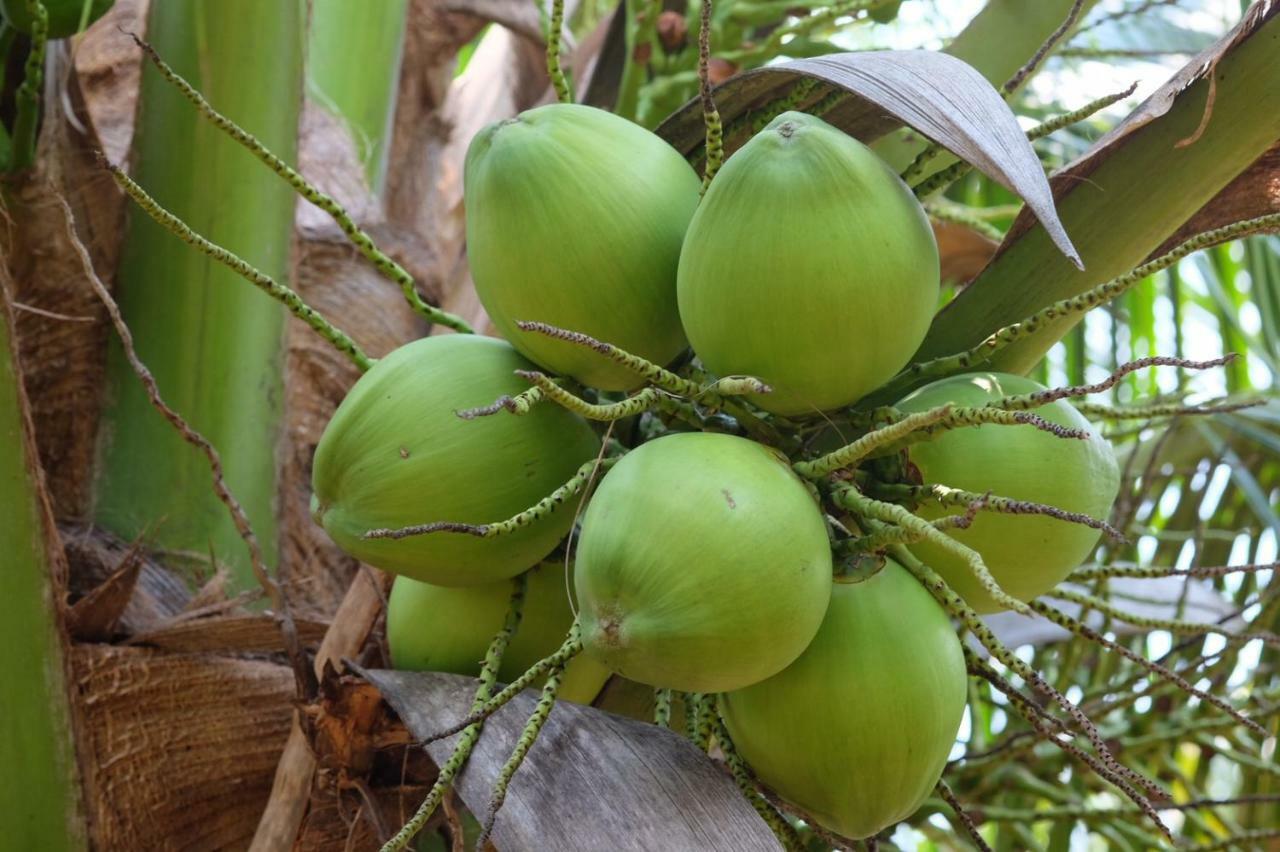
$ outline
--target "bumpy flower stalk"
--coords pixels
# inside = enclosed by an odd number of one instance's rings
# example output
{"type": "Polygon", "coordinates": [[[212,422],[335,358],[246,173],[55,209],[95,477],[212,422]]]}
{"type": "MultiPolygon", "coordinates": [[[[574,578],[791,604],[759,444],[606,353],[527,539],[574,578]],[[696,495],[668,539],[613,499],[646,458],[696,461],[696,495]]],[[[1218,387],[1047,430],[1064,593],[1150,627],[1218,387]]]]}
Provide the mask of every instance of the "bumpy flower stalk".
{"type": "Polygon", "coordinates": [[[1151,630],[1166,630],[1173,633],[1194,635],[1215,634],[1241,639],[1258,639],[1270,645],[1280,646],[1280,636],[1267,632],[1257,632],[1246,634],[1239,634],[1215,624],[1145,616],[1127,611],[1097,596],[1056,587],[1045,595],[1049,597],[1078,604],[1097,611],[1121,621],[1151,630]]]}
{"type": "Polygon", "coordinates": [[[704,173],[701,192],[705,194],[706,190],[723,162],[723,129],[720,115],[713,96],[709,73],[711,24],[712,16],[712,0],[702,0],[700,14],[699,45],[699,89],[705,127],[705,153],[704,173]]]}
{"type": "Polygon", "coordinates": [[[1176,357],[1158,356],[1139,359],[1121,365],[1105,379],[1093,384],[1055,388],[1032,393],[1010,396],[988,403],[989,407],[1009,411],[1021,411],[1042,407],[1059,400],[1076,398],[1103,392],[1117,384],[1129,374],[1152,367],[1171,366],[1189,370],[1206,370],[1226,365],[1237,357],[1233,352],[1221,357],[1203,361],[1192,361],[1176,357]]]}
{"type": "Polygon", "coordinates": [[[536,405],[546,398],[540,387],[534,387],[514,396],[504,395],[490,405],[468,409],[459,410],[455,412],[458,417],[469,420],[492,415],[504,410],[518,416],[526,414],[536,405]]]}
{"type": "Polygon", "coordinates": [[[855,466],[859,462],[884,447],[911,433],[941,422],[951,414],[953,406],[945,405],[926,411],[910,415],[896,422],[872,431],[846,446],[811,461],[795,463],[794,468],[801,476],[816,479],[821,478],[842,469],[855,466]]]}
{"type": "Polygon", "coordinates": [[[1157,662],[1152,661],[1124,646],[1109,639],[1083,622],[1041,601],[1032,601],[1031,606],[1038,614],[1077,635],[1121,655],[1149,672],[1222,711],[1235,721],[1264,737],[1269,735],[1267,730],[1220,698],[1197,688],[1183,677],[1157,662]]]}
{"type": "Polygon", "coordinates": [[[568,481],[538,503],[506,520],[481,525],[453,522],[435,522],[392,529],[388,528],[373,529],[364,534],[364,539],[400,539],[439,532],[461,533],[483,538],[490,538],[512,534],[554,513],[568,501],[582,494],[596,473],[607,470],[617,462],[620,457],[609,457],[598,461],[594,459],[584,463],[568,481]]]}
{"type": "Polygon", "coordinates": [[[564,18],[564,0],[552,0],[552,8],[546,35],[546,64],[549,77],[561,103],[572,103],[574,99],[572,89],[562,69],[560,56],[561,40],[564,18]]]}
{"type": "Polygon", "coordinates": [[[982,407],[954,407],[949,416],[923,429],[911,433],[877,451],[876,456],[888,455],[899,451],[912,444],[927,440],[935,434],[960,428],[985,425],[1028,425],[1063,439],[1086,440],[1090,436],[1086,430],[1065,427],[1026,411],[1009,411],[990,405],[982,407]]]}
{"type": "Polygon", "coordinates": [[[534,709],[519,736],[513,751],[501,769],[495,782],[482,831],[476,843],[476,849],[484,849],[490,837],[499,811],[505,800],[510,783],[541,731],[554,707],[564,674],[564,665],[551,668],[534,709]]]}
{"type": "Polygon", "coordinates": [[[523,331],[541,334],[590,349],[612,360],[661,389],[697,402],[710,410],[722,410],[734,417],[748,433],[760,440],[775,445],[783,441],[776,429],[744,406],[725,397],[733,390],[738,393],[768,393],[769,386],[757,379],[749,377],[728,377],[708,386],[683,378],[668,370],[620,348],[585,334],[564,329],[542,322],[518,321],[516,326],[523,331]]]}
{"type": "Polygon", "coordinates": [[[412,308],[431,323],[443,325],[462,333],[473,333],[473,329],[462,318],[426,303],[419,294],[414,279],[406,270],[378,248],[370,235],[357,225],[346,209],[335,199],[313,184],[275,154],[252,134],[218,111],[185,79],[166,63],[152,45],[134,34],[128,33],[165,80],[176,88],[213,125],[242,146],[274,173],[289,184],[297,194],[329,215],[357,249],[382,275],[398,285],[412,308]]]}
{"type": "Polygon", "coordinates": [[[977,552],[947,535],[901,506],[872,499],[851,488],[845,488],[835,493],[836,502],[865,518],[870,518],[899,527],[919,536],[919,540],[927,540],[965,562],[975,579],[990,596],[1004,608],[1026,615],[1031,614],[1027,604],[1011,596],[1000,587],[977,552]]]}
{"type": "Polygon", "coordinates": [[[1082,513],[1072,512],[1048,505],[989,494],[980,494],[938,484],[920,486],[900,485],[876,486],[874,490],[878,495],[897,502],[910,501],[925,501],[944,506],[972,507],[977,501],[982,500],[979,510],[1003,514],[1026,515],[1041,515],[1098,529],[1115,541],[1122,542],[1126,540],[1124,535],[1110,524],[1082,513]]]}
{"type": "Polygon", "coordinates": [[[474,707],[470,715],[457,723],[428,737],[424,742],[429,743],[444,739],[486,719],[511,700],[515,696],[538,680],[557,668],[562,668],[582,650],[582,644],[579,623],[575,621],[561,647],[532,666],[518,678],[494,696],[474,707]]]}
{"type": "Polygon", "coordinates": [[[1280,229],[1280,212],[1238,222],[1202,233],[1180,244],[1170,251],[1084,293],[1055,302],[1020,321],[997,331],[975,346],[963,352],[912,365],[904,370],[876,394],[877,398],[896,399],[913,387],[933,379],[942,378],[977,367],[1006,347],[1030,336],[1047,323],[1065,317],[1083,313],[1113,300],[1155,273],[1163,270],[1198,250],[1247,235],[1280,229]]]}
{"type": "Polygon", "coordinates": [[[26,9],[32,21],[30,48],[24,64],[24,78],[15,95],[16,113],[13,126],[11,167],[14,172],[25,170],[34,163],[40,108],[40,92],[43,82],[43,73],[48,31],[48,16],[46,8],[40,0],[26,0],[26,9]]]}
{"type": "Polygon", "coordinates": [[[1004,234],[1001,230],[985,220],[972,215],[961,205],[939,201],[930,201],[924,205],[927,213],[931,219],[962,225],[979,234],[997,242],[1003,239],[1004,234]]]}
{"type": "MultiPolygon", "coordinates": [[[[448,791],[454,779],[468,758],[479,736],[481,725],[477,722],[466,727],[446,762],[440,766],[437,779],[413,817],[382,847],[381,852],[398,852],[405,849],[427,822],[448,791]]],[[[509,607],[502,627],[489,644],[479,676],[479,683],[472,706],[473,712],[482,707],[493,692],[502,658],[521,621],[527,585],[527,575],[523,574],[513,580],[513,591],[509,607]]]]}
{"type": "MultiPolygon", "coordinates": [[[[1092,767],[1095,762],[1102,768],[1099,774],[1108,779],[1118,778],[1124,783],[1121,789],[1159,825],[1163,826],[1147,798],[1132,787],[1134,783],[1164,800],[1168,794],[1153,782],[1119,763],[1112,754],[1095,725],[1080,708],[1047,682],[1036,670],[1012,653],[995,635],[972,608],[932,569],[917,559],[904,546],[892,548],[892,557],[917,578],[942,606],[955,616],[995,659],[1034,688],[1048,696],[1063,709],[1089,740],[1098,757],[1088,756],[1092,767]]],[[[1051,741],[1065,749],[1072,744],[1056,736],[1050,736],[1051,741]]],[[[1037,714],[1044,715],[1044,711],[1031,703],[1030,708],[1037,714]]],[[[972,653],[965,647],[967,657],[972,653]]]]}
{"type": "Polygon", "coordinates": [[[1177,403],[1140,405],[1117,407],[1098,404],[1077,403],[1074,407],[1087,417],[1097,420],[1149,420],[1168,417],[1189,416],[1202,416],[1233,412],[1265,405],[1265,399],[1250,399],[1236,402],[1223,400],[1201,405],[1185,405],[1177,403]]]}
{"type": "Polygon", "coordinates": [[[700,751],[706,752],[710,747],[716,715],[715,708],[716,699],[714,695],[699,693],[690,693],[686,701],[686,710],[689,738],[700,751]]]}
{"type": "Polygon", "coordinates": [[[743,795],[774,833],[787,852],[799,852],[805,848],[802,840],[795,829],[782,813],[760,794],[745,762],[738,753],[729,734],[727,727],[716,713],[712,720],[714,734],[734,781],[743,795]]]}
{"type": "Polygon", "coordinates": [[[939,779],[936,788],[939,794],[951,809],[953,813],[975,845],[982,852],[992,852],[991,848],[979,832],[973,817],[962,805],[945,780],[939,779]]]}
{"type": "Polygon", "coordinates": [[[162,206],[118,167],[102,158],[102,164],[108,169],[118,185],[158,224],[205,255],[226,266],[282,304],[293,314],[308,325],[337,350],[347,356],[362,372],[367,370],[375,363],[353,340],[306,303],[294,290],[276,281],[227,249],[213,243],[194,231],[177,217],[162,206]]]}
{"type": "Polygon", "coordinates": [[[556,384],[549,376],[537,371],[518,370],[516,374],[533,384],[537,388],[542,391],[543,397],[587,419],[602,422],[610,422],[627,418],[650,410],[656,407],[656,401],[662,390],[652,387],[647,387],[628,398],[619,402],[606,404],[595,404],[587,401],[556,384]]]}
{"type": "Polygon", "coordinates": [[[1102,760],[1089,753],[1044,722],[1042,710],[987,664],[979,659],[972,649],[965,647],[964,652],[970,672],[986,680],[1008,697],[1010,703],[1041,737],[1086,765],[1098,775],[1124,792],[1155,825],[1170,842],[1175,842],[1172,833],[1163,822],[1151,801],[1116,770],[1129,771],[1120,765],[1107,752],[1102,760]]]}
{"type": "Polygon", "coordinates": [[[1184,569],[1149,566],[1123,565],[1097,565],[1077,569],[1067,579],[1073,582],[1085,582],[1113,578],[1132,578],[1149,579],[1178,576],[1200,578],[1216,578],[1235,573],[1251,573],[1280,569],[1280,563],[1256,563],[1247,565],[1225,566],[1207,566],[1184,569]]]}
{"type": "Polygon", "coordinates": [[[670,728],[673,695],[671,689],[659,688],[654,690],[655,699],[654,724],[664,728],[670,728]]]}

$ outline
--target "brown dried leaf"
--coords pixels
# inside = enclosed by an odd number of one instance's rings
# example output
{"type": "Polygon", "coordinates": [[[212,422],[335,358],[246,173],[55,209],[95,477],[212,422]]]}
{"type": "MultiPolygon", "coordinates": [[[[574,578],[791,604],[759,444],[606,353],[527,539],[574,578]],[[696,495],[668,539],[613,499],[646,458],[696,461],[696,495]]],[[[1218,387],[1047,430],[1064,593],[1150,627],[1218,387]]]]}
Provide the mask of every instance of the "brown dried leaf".
{"type": "MultiPolygon", "coordinates": [[[[128,644],[149,646],[175,652],[235,654],[257,653],[264,654],[284,653],[284,649],[279,624],[274,617],[266,615],[225,615],[187,620],[133,635],[128,644]]],[[[324,636],[327,627],[325,623],[295,618],[299,639],[304,647],[315,647],[324,636]]]]}
{"type": "Polygon", "coordinates": [[[163,653],[145,649],[82,644],[74,649],[72,660],[81,719],[86,796],[94,848],[211,850],[246,846],[267,796],[273,772],[289,728],[295,682],[288,666],[261,661],[163,653]]]}
{"type": "Polygon", "coordinates": [[[1200,234],[1237,222],[1266,215],[1280,211],[1280,142],[1276,143],[1247,169],[1224,188],[1174,234],[1150,255],[1155,257],[1167,252],[1179,244],[1200,234]]]}
{"type": "Polygon", "coordinates": [[[67,630],[73,638],[82,641],[107,641],[112,637],[121,618],[135,591],[143,563],[140,547],[135,543],[125,554],[116,570],[103,582],[69,608],[66,614],[67,630]]]}
{"type": "MultiPolygon", "coordinates": [[[[1058,218],[1043,168],[1011,110],[991,84],[967,63],[943,53],[916,50],[843,53],[777,64],[739,74],[714,90],[721,117],[728,121],[785,95],[803,77],[821,82],[809,100],[814,101],[838,88],[851,94],[824,115],[824,119],[867,143],[905,124],[947,149],[1025,200],[1028,207],[1045,226],[1058,248],[1079,267],[1081,262],[1058,218]]],[[[701,144],[704,134],[700,104],[696,98],[662,123],[657,132],[683,153],[690,154],[701,144]]]]}
{"type": "MultiPolygon", "coordinates": [[[[668,730],[569,702],[558,702],[512,783],[492,836],[499,849],[616,850],[688,849],[709,850],[777,850],[779,843],[724,770],[685,739],[668,730]]],[[[463,717],[470,706],[477,681],[449,674],[368,671],[361,673],[377,687],[415,736],[424,738],[463,717]]],[[[472,813],[486,814],[491,787],[537,700],[528,690],[490,717],[455,787],[472,813]]],[[[448,759],[455,737],[425,746],[437,764],[448,759]]]]}
{"type": "Polygon", "coordinates": [[[963,225],[951,222],[931,221],[939,252],[942,282],[965,285],[984,268],[997,249],[998,244],[993,240],[963,225]]]}

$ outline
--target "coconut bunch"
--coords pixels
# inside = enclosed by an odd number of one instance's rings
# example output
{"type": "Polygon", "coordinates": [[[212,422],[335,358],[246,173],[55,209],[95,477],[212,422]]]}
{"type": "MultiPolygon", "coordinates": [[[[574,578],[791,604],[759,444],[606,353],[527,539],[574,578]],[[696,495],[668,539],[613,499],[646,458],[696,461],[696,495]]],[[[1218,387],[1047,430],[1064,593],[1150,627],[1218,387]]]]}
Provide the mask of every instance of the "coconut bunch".
{"type": "Polygon", "coordinates": [[[514,585],[522,619],[496,674],[510,686],[441,736],[477,723],[524,686],[546,683],[533,737],[556,695],[589,702],[611,673],[655,688],[664,720],[673,694],[683,694],[691,716],[785,809],[842,838],[869,838],[912,814],[937,786],[964,712],[968,667],[955,624],[974,626],[977,613],[1022,610],[1065,578],[1096,547],[1120,481],[1111,446],[1069,400],[1092,389],[1049,390],[1019,376],[910,363],[939,301],[939,256],[925,211],[901,178],[863,144],[811,114],[784,112],[730,157],[705,189],[689,163],[660,138],[601,109],[556,103],[492,125],[473,139],[465,169],[468,251],[478,294],[505,341],[452,334],[411,343],[373,365],[340,406],[315,453],[313,515],[347,553],[399,575],[388,606],[389,645],[396,666],[479,675],[488,639],[501,630],[514,585]],[[895,404],[866,404],[890,393],[895,404]]]}
{"type": "Polygon", "coordinates": [[[1196,632],[1202,624],[1128,615],[1102,599],[1055,587],[1098,546],[1120,479],[1112,448],[1082,412],[1117,420],[1209,413],[1243,405],[1077,405],[1146,367],[1215,368],[1229,360],[1140,359],[1093,385],[1047,389],[1022,377],[985,370],[990,358],[1050,322],[1085,313],[1205,245],[1280,224],[1276,213],[1209,231],[1093,290],[1051,305],[960,353],[913,362],[939,300],[938,247],[915,191],[864,145],[810,113],[781,112],[722,163],[720,123],[703,74],[707,135],[703,178],[665,140],[612,114],[572,103],[558,63],[559,3],[548,31],[548,69],[562,101],[487,127],[471,142],[464,173],[468,253],[479,297],[505,339],[478,338],[462,319],[422,302],[408,273],[383,254],[340,206],[211,106],[152,51],[149,60],[211,120],[340,224],[364,257],[402,286],[411,305],[430,321],[460,333],[417,340],[376,361],[296,294],[190,230],[115,166],[111,176],[157,222],[270,293],[364,372],[327,424],[313,461],[311,515],[347,554],[397,575],[386,615],[394,665],[479,676],[473,712],[435,737],[463,732],[418,812],[385,848],[403,849],[439,805],[490,715],[525,688],[541,684],[541,696],[493,790],[483,842],[516,772],[559,697],[590,703],[610,675],[653,687],[656,724],[669,725],[678,694],[695,745],[718,749],[746,797],[789,850],[803,846],[797,825],[842,848],[909,818],[936,789],[981,847],[986,846],[940,776],[962,720],[969,674],[989,682],[1039,735],[1120,791],[1172,841],[1153,804],[1169,793],[1119,762],[1086,714],[994,636],[979,615],[1004,610],[1035,614],[1114,652],[1264,737],[1268,732],[1220,698],[1099,633],[1046,600],[1067,600],[1139,624],[1196,632]],[[991,661],[960,641],[966,633],[991,661]]]}

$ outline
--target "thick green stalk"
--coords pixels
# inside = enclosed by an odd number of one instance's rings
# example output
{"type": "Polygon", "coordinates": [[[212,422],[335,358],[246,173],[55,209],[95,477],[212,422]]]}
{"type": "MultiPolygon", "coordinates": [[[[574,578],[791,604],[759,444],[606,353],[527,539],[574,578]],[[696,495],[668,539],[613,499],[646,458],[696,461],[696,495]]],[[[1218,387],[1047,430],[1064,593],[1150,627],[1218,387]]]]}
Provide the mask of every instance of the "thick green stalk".
{"type": "Polygon", "coordinates": [[[4,817],[3,848],[60,851],[86,848],[79,810],[79,793],[63,662],[63,642],[58,624],[57,594],[50,548],[57,536],[48,526],[47,507],[42,505],[35,459],[11,334],[11,317],[6,295],[0,288],[0,506],[0,550],[4,555],[4,568],[0,572],[0,596],[5,614],[0,620],[0,646],[8,649],[4,676],[0,681],[0,810],[4,817]]]}
{"type": "Polygon", "coordinates": [[[307,92],[316,102],[345,120],[358,148],[369,187],[376,194],[381,192],[385,176],[388,144],[398,81],[406,14],[407,0],[382,0],[376,3],[352,3],[348,0],[313,0],[309,25],[306,78],[307,92]]]}
{"type": "MultiPolygon", "coordinates": [[[[267,296],[135,212],[124,247],[117,283],[118,300],[136,339],[141,359],[150,365],[168,402],[221,451],[228,487],[238,495],[273,565],[276,551],[276,448],[280,435],[283,310],[267,296]]],[[[166,207],[203,234],[240,255],[280,282],[288,279],[294,197],[290,189],[201,115],[149,66],[144,71],[133,157],[135,179],[166,207]]],[[[114,341],[108,356],[109,404],[104,416],[102,460],[97,487],[97,522],[126,538],[144,535],[161,546],[207,553],[232,566],[241,588],[256,586],[239,534],[209,486],[207,468],[151,405],[114,341]]],[[[147,35],[161,55],[223,111],[287,160],[294,160],[302,81],[302,4],[225,0],[193,0],[185,3],[152,4],[147,35]]]]}
{"type": "MultiPolygon", "coordinates": [[[[1178,145],[1195,134],[1204,116],[1211,84],[1202,79],[1180,95],[1167,113],[1137,130],[1057,203],[1062,220],[1087,267],[1078,271],[1051,245],[1044,230],[1036,226],[1017,240],[938,316],[915,361],[961,351],[1054,301],[1075,296],[1138,265],[1179,227],[1280,137],[1280,64],[1274,60],[1280,43],[1280,16],[1275,16],[1220,61],[1215,69],[1216,91],[1204,132],[1192,144],[1178,145]]],[[[1080,318],[1074,315],[1047,324],[1038,333],[1003,350],[991,363],[999,370],[1027,372],[1080,318]]]]}

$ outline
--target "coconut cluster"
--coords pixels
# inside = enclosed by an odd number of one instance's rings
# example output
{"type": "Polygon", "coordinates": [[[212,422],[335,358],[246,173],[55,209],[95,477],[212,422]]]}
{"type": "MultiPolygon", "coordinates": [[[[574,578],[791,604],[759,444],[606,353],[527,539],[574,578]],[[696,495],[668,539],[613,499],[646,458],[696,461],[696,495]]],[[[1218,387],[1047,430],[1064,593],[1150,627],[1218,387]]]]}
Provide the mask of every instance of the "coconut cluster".
{"type": "MultiPolygon", "coordinates": [[[[396,666],[476,674],[488,639],[502,625],[512,578],[554,556],[530,575],[523,624],[499,673],[506,680],[553,651],[576,620],[586,654],[569,671],[566,697],[590,702],[609,672],[663,690],[712,695],[731,738],[760,781],[814,822],[848,838],[866,838],[911,815],[937,783],[961,721],[966,695],[966,662],[946,609],[883,549],[847,572],[841,548],[866,526],[828,499],[834,488],[875,480],[910,491],[932,485],[1054,506],[1094,518],[1106,515],[1119,487],[1110,446],[1066,402],[1051,403],[1039,415],[1072,439],[1026,423],[928,432],[869,468],[829,477],[801,477],[795,466],[822,454],[821,441],[800,440],[901,373],[922,341],[939,300],[939,255],[927,217],[907,185],[866,146],[816,117],[788,111],[729,157],[704,194],[694,169],[661,138],[605,111],[556,103],[489,126],[471,142],[464,175],[469,260],[479,298],[506,341],[451,334],[413,342],[379,361],[352,389],[324,433],[313,463],[313,516],[348,554],[398,575],[390,601],[387,632],[396,666]],[[478,418],[457,413],[518,396],[534,370],[598,408],[646,384],[646,374],[623,365],[608,346],[528,331],[530,322],[591,336],[685,377],[754,376],[757,391],[739,404],[784,441],[757,441],[730,416],[699,421],[646,411],[609,428],[609,447],[581,411],[545,400],[478,418]],[[581,507],[565,483],[606,456],[610,465],[581,513],[575,549],[564,543],[581,507]],[[434,520],[417,535],[393,534],[434,520]],[[573,606],[564,586],[571,565],[573,606]]],[[[1000,587],[1014,599],[1029,600],[1053,587],[1094,548],[1099,531],[1041,515],[983,514],[944,533],[979,555],[1000,587]]],[[[1022,377],[987,373],[951,376],[913,392],[897,405],[898,417],[947,405],[972,407],[1043,389],[1022,377]]],[[[1002,608],[953,549],[928,538],[908,545],[979,612],[1002,608]]],[[[946,510],[912,503],[909,507],[927,522],[946,510]]]]}

